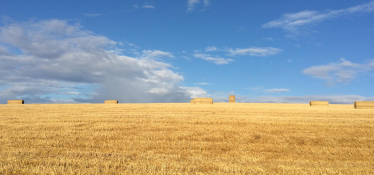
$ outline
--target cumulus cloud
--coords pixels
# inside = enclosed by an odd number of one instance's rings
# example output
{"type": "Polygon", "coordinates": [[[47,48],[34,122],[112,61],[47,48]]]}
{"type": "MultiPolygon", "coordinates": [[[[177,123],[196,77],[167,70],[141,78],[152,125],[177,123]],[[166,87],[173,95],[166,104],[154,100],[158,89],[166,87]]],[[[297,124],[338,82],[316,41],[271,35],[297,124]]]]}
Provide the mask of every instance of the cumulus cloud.
{"type": "MultiPolygon", "coordinates": [[[[192,11],[195,10],[196,7],[199,3],[200,5],[200,0],[187,0],[187,9],[188,11],[192,11]]],[[[211,4],[209,0],[203,0],[203,4],[205,7],[210,5],[211,4]]]]}
{"type": "Polygon", "coordinates": [[[267,28],[281,28],[287,31],[292,32],[296,32],[301,28],[323,21],[334,18],[346,15],[363,12],[367,13],[372,12],[374,11],[374,1],[371,1],[371,2],[360,5],[355,6],[344,9],[327,11],[327,12],[310,11],[308,10],[295,13],[285,14],[280,18],[276,20],[271,21],[263,25],[262,27],[267,28]]]}
{"type": "Polygon", "coordinates": [[[219,65],[226,64],[230,64],[228,63],[235,61],[232,59],[227,59],[219,57],[212,57],[211,55],[207,54],[194,54],[194,57],[204,59],[204,60],[213,62],[215,64],[219,65]]]}
{"type": "Polygon", "coordinates": [[[132,57],[123,55],[115,49],[118,43],[103,36],[97,35],[90,31],[84,29],[78,24],[72,25],[63,20],[45,20],[10,24],[0,27],[0,45],[7,45],[21,51],[16,54],[1,48],[0,61],[0,103],[4,103],[9,99],[20,98],[25,99],[27,103],[97,102],[101,103],[106,99],[116,99],[122,102],[188,102],[193,95],[206,93],[203,89],[192,87],[180,87],[181,82],[185,79],[180,74],[171,70],[172,65],[158,61],[154,58],[167,57],[174,57],[171,53],[158,50],[143,50],[139,57],[132,57]]]}
{"type": "Polygon", "coordinates": [[[331,63],[327,65],[319,65],[310,67],[303,70],[302,73],[308,75],[312,76],[312,77],[326,80],[328,84],[333,84],[337,82],[348,82],[355,78],[358,74],[362,72],[366,72],[371,70],[374,69],[374,61],[372,61],[366,64],[363,64],[353,63],[344,59],[345,58],[341,58],[339,62],[335,63],[331,63]]]}
{"type": "Polygon", "coordinates": [[[330,104],[353,104],[355,100],[356,101],[374,101],[374,97],[366,97],[355,95],[334,95],[326,96],[314,95],[311,95],[307,96],[262,96],[254,98],[249,99],[247,98],[238,99],[237,101],[243,103],[309,103],[309,101],[329,101],[330,104]]]}
{"type": "Polygon", "coordinates": [[[231,49],[231,48],[227,50],[231,56],[242,55],[259,56],[267,56],[279,54],[282,50],[282,49],[270,47],[266,47],[262,48],[258,47],[252,47],[250,48],[242,48],[244,49],[239,48],[235,49],[231,49]]]}

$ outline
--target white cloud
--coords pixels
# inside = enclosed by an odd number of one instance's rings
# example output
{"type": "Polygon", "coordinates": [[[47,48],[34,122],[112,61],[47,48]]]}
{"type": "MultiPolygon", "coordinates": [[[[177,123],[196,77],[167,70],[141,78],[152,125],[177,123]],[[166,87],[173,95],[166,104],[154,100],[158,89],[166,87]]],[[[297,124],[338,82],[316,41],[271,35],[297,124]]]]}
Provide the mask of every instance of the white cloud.
{"type": "Polygon", "coordinates": [[[243,103],[309,103],[309,101],[329,101],[330,104],[352,104],[353,106],[354,101],[374,101],[374,97],[366,97],[355,95],[331,95],[327,96],[315,95],[310,95],[306,96],[263,96],[249,99],[247,98],[243,99],[239,99],[236,101],[243,103]]]}
{"type": "Polygon", "coordinates": [[[275,40],[271,37],[266,37],[262,39],[272,41],[275,40]]]}
{"type": "Polygon", "coordinates": [[[193,83],[196,85],[212,85],[209,83],[204,82],[202,83],[193,83]]]}
{"type": "Polygon", "coordinates": [[[65,92],[65,94],[76,95],[80,95],[82,93],[76,92],[65,92]]]}
{"type": "Polygon", "coordinates": [[[142,57],[147,58],[155,58],[168,57],[172,57],[170,58],[175,57],[169,52],[165,52],[158,50],[144,50],[142,56],[142,57]]]}
{"type": "Polygon", "coordinates": [[[193,11],[195,9],[195,5],[200,3],[200,0],[187,0],[187,8],[188,6],[187,10],[189,11],[193,11]]]}
{"type": "Polygon", "coordinates": [[[207,52],[212,51],[217,51],[218,49],[218,48],[213,46],[209,46],[205,48],[206,53],[207,52]]]}
{"type": "Polygon", "coordinates": [[[142,5],[141,8],[154,9],[155,7],[156,6],[150,5],[142,5]]]}
{"type": "MultiPolygon", "coordinates": [[[[200,0],[187,0],[187,10],[190,11],[191,11],[195,10],[196,6],[196,5],[200,4],[200,0]]],[[[211,4],[209,0],[203,0],[203,3],[205,7],[210,5],[211,4]]]]}
{"type": "Polygon", "coordinates": [[[179,87],[184,78],[180,74],[171,70],[172,65],[158,61],[154,58],[165,57],[174,57],[171,53],[158,50],[144,50],[139,57],[132,57],[121,54],[115,47],[120,45],[104,36],[96,35],[90,31],[83,30],[79,24],[71,25],[61,20],[48,20],[46,21],[35,21],[20,23],[12,23],[0,27],[0,45],[7,45],[19,49],[22,53],[0,54],[0,103],[5,103],[8,99],[19,98],[25,99],[26,103],[83,102],[96,102],[101,103],[106,99],[118,99],[121,103],[130,102],[188,102],[193,95],[206,93],[203,89],[192,87],[179,87]]]}
{"type": "Polygon", "coordinates": [[[285,14],[279,19],[271,21],[263,25],[262,27],[267,28],[281,28],[290,32],[298,32],[299,29],[315,23],[330,19],[359,12],[364,12],[368,13],[374,11],[374,1],[371,1],[371,2],[356,6],[344,9],[328,11],[327,12],[309,11],[308,10],[295,13],[285,14]]]}
{"type": "Polygon", "coordinates": [[[91,17],[97,17],[103,15],[101,14],[96,14],[87,13],[83,14],[84,16],[91,17]]]}
{"type": "Polygon", "coordinates": [[[133,7],[137,9],[140,7],[136,4],[134,4],[133,7]]]}
{"type": "Polygon", "coordinates": [[[0,56],[3,55],[8,55],[9,53],[8,49],[5,47],[0,46],[0,56]]]}
{"type": "Polygon", "coordinates": [[[261,86],[257,86],[259,87],[247,88],[253,91],[254,91],[262,93],[280,93],[289,92],[290,90],[291,89],[282,88],[266,89],[264,88],[266,87],[261,86]]]}
{"type": "Polygon", "coordinates": [[[288,89],[266,89],[265,92],[272,93],[276,93],[287,92],[291,91],[288,89]]]}
{"type": "Polygon", "coordinates": [[[205,90],[201,88],[197,87],[182,87],[180,88],[187,92],[190,96],[192,98],[206,97],[210,97],[209,96],[205,90]]]}
{"type": "Polygon", "coordinates": [[[209,6],[210,5],[210,1],[208,0],[203,0],[205,6],[209,6]]]}
{"type": "Polygon", "coordinates": [[[213,57],[208,54],[194,54],[194,57],[203,59],[207,61],[212,61],[213,63],[218,65],[227,64],[234,61],[233,59],[227,59],[219,57],[213,57]]]}
{"type": "Polygon", "coordinates": [[[374,61],[372,61],[366,64],[363,64],[353,63],[344,59],[345,58],[341,58],[339,62],[335,63],[331,63],[327,65],[322,65],[314,66],[307,68],[302,71],[304,74],[312,76],[312,77],[326,80],[329,84],[333,84],[337,82],[347,82],[353,79],[357,76],[358,73],[369,71],[373,69],[374,69],[374,61]]]}
{"type": "Polygon", "coordinates": [[[236,50],[229,48],[231,49],[227,50],[231,56],[242,55],[259,56],[267,56],[279,54],[282,50],[282,49],[270,47],[266,47],[262,48],[258,47],[253,47],[249,48],[239,49],[240,48],[234,49],[236,50]]]}

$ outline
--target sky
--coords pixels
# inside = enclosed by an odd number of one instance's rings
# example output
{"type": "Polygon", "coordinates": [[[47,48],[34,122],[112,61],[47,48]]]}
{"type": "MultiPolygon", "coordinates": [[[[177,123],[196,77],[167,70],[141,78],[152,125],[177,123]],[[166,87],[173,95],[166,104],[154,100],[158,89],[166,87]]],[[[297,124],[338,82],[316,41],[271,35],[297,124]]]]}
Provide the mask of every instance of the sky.
{"type": "Polygon", "coordinates": [[[26,103],[102,103],[106,100],[119,100],[119,103],[173,103],[187,102],[196,97],[206,97],[213,98],[214,102],[228,102],[229,95],[236,95],[236,102],[249,103],[307,103],[312,100],[320,100],[341,104],[351,104],[355,101],[374,101],[374,0],[323,0],[305,1],[287,0],[279,1],[241,0],[229,1],[207,0],[169,0],[151,1],[147,0],[105,1],[96,0],[64,1],[41,0],[37,1],[17,0],[0,0],[0,104],[4,104],[11,99],[24,99],[26,103]]]}

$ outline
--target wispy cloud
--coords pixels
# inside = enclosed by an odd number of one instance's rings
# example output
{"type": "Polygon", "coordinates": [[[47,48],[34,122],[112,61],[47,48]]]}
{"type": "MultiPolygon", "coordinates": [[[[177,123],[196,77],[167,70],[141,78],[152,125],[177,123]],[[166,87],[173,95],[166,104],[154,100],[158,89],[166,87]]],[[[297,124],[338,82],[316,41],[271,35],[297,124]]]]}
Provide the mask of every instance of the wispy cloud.
{"type": "Polygon", "coordinates": [[[156,6],[150,5],[142,5],[141,8],[154,9],[155,7],[156,6]]]}
{"type": "Polygon", "coordinates": [[[205,48],[206,53],[207,52],[212,51],[217,51],[218,49],[218,48],[213,46],[209,46],[205,48]]]}
{"type": "Polygon", "coordinates": [[[103,14],[98,14],[84,13],[86,14],[81,14],[88,17],[97,17],[102,15],[103,14]]]}
{"type": "Polygon", "coordinates": [[[265,92],[272,93],[277,93],[288,92],[291,90],[287,89],[266,89],[265,92]]]}
{"type": "Polygon", "coordinates": [[[282,88],[264,89],[266,88],[262,86],[257,86],[259,87],[247,88],[253,91],[259,92],[262,93],[279,93],[290,92],[290,89],[282,88]]]}
{"type": "Polygon", "coordinates": [[[235,61],[232,59],[227,59],[219,57],[212,57],[211,55],[207,54],[194,54],[194,57],[204,59],[204,60],[213,62],[215,64],[219,65],[226,64],[230,64],[228,63],[235,61]]]}
{"type": "Polygon", "coordinates": [[[302,73],[309,75],[315,78],[323,79],[327,81],[327,85],[332,85],[336,83],[337,82],[347,82],[353,79],[357,76],[358,73],[370,71],[370,70],[374,69],[374,61],[372,61],[366,64],[363,64],[353,63],[344,59],[345,58],[341,58],[339,62],[335,63],[331,63],[327,65],[319,65],[310,67],[303,70],[302,73]]]}
{"type": "Polygon", "coordinates": [[[203,0],[203,2],[205,6],[209,6],[210,5],[210,1],[208,0],[203,0]]]}
{"type": "Polygon", "coordinates": [[[259,47],[250,47],[252,48],[247,48],[239,49],[241,48],[232,49],[228,49],[229,55],[233,56],[240,55],[260,56],[267,56],[279,54],[282,50],[282,49],[270,47],[261,48],[259,47]]]}
{"type": "Polygon", "coordinates": [[[287,31],[292,32],[298,32],[299,29],[310,25],[319,22],[330,19],[342,16],[356,13],[363,12],[369,13],[374,11],[374,1],[371,1],[371,2],[360,5],[355,6],[344,9],[327,11],[327,12],[310,11],[308,10],[295,13],[284,14],[282,17],[276,20],[271,21],[263,25],[262,27],[267,28],[281,28],[287,31]]]}
{"type": "MultiPolygon", "coordinates": [[[[192,11],[195,10],[196,7],[199,3],[200,5],[200,0],[187,0],[187,9],[188,11],[192,11]]],[[[210,5],[211,4],[209,0],[203,0],[203,3],[205,7],[210,5]]]]}
{"type": "Polygon", "coordinates": [[[202,83],[193,83],[196,85],[212,85],[209,83],[204,82],[202,83]]]}
{"type": "Polygon", "coordinates": [[[169,57],[174,57],[171,53],[158,50],[144,50],[142,56],[144,58],[154,58],[169,57]]]}

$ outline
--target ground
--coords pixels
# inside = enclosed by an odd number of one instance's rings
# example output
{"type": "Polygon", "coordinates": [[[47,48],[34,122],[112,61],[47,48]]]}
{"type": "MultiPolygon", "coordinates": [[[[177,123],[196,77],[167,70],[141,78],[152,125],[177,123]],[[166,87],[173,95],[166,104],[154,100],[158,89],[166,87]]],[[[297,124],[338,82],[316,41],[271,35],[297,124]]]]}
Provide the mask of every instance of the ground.
{"type": "Polygon", "coordinates": [[[374,109],[354,109],[353,105],[308,106],[310,104],[263,104],[221,103],[209,104],[171,103],[169,104],[44,104],[0,105],[0,174],[196,174],[374,174],[374,109]]]}

